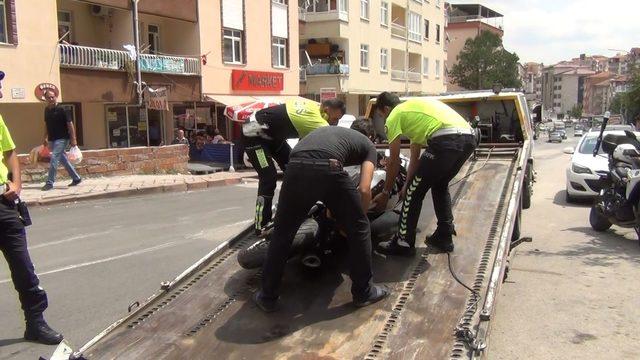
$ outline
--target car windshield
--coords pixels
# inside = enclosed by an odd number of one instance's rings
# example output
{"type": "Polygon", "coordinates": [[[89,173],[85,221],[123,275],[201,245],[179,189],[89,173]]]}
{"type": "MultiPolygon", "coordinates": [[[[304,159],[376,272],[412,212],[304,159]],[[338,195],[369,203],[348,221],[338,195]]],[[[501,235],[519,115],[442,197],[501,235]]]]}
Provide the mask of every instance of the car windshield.
{"type": "MultiPolygon", "coordinates": [[[[597,142],[597,136],[587,136],[581,144],[578,150],[580,154],[592,154],[597,142]]],[[[604,153],[601,146],[598,153],[599,154],[604,154],[604,153]]]]}

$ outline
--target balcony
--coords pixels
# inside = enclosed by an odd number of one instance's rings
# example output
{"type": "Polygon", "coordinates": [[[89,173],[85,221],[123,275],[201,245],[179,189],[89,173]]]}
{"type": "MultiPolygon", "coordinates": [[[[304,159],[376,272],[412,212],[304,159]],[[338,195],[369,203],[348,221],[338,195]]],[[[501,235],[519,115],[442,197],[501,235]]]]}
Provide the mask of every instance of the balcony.
{"type": "Polygon", "coordinates": [[[315,22],[339,20],[340,21],[348,22],[348,5],[347,0],[319,0],[310,2],[308,6],[306,6],[307,2],[304,0],[300,0],[299,7],[299,20],[306,22],[315,22]]]}
{"type": "Polygon", "coordinates": [[[420,72],[410,71],[406,72],[406,77],[405,75],[405,71],[403,70],[393,70],[392,68],[391,73],[391,79],[393,80],[402,81],[406,81],[418,83],[422,82],[422,76],[420,72]]]}
{"type": "Polygon", "coordinates": [[[307,76],[320,75],[349,75],[349,65],[345,64],[334,65],[330,64],[318,63],[320,64],[314,64],[307,67],[305,72],[307,76]]]}
{"type": "Polygon", "coordinates": [[[407,35],[407,31],[406,27],[400,24],[394,23],[392,21],[391,26],[391,32],[392,36],[397,37],[402,39],[406,39],[407,35]]]}
{"type": "MultiPolygon", "coordinates": [[[[111,71],[134,71],[135,66],[127,51],[63,44],[59,44],[61,67],[111,71]]],[[[158,55],[140,54],[140,66],[142,72],[153,73],[177,75],[196,76],[200,75],[200,58],[195,58],[181,57],[158,55]]]]}

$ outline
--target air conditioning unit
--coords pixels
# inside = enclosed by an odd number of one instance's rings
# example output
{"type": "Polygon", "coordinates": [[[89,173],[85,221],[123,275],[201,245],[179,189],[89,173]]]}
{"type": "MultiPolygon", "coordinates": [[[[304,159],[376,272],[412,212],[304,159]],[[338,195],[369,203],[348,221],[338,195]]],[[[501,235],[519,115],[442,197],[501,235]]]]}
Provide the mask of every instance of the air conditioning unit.
{"type": "Polygon", "coordinates": [[[106,7],[98,5],[92,5],[91,8],[91,13],[93,16],[100,17],[104,17],[108,16],[109,12],[109,9],[106,7]]]}

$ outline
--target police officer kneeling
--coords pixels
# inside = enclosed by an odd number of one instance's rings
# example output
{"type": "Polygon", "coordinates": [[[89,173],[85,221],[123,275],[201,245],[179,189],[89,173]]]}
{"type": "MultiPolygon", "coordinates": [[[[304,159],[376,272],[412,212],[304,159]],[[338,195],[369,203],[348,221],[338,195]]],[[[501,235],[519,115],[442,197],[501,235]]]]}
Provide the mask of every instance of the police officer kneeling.
{"type": "Polygon", "coordinates": [[[373,131],[371,125],[363,120],[356,120],[350,129],[339,127],[323,127],[315,130],[297,144],[292,153],[281,190],[274,225],[274,230],[263,269],[262,290],[256,293],[253,298],[256,303],[263,311],[269,312],[277,310],[278,292],[292,242],[299,227],[305,219],[310,208],[318,201],[322,201],[336,220],[346,231],[349,251],[348,258],[352,283],[351,290],[354,304],[359,307],[374,303],[386,297],[390,293],[385,287],[372,284],[370,224],[366,215],[371,199],[370,188],[377,156],[376,149],[368,137],[373,131]],[[342,167],[361,165],[360,183],[357,188],[342,167]]]}

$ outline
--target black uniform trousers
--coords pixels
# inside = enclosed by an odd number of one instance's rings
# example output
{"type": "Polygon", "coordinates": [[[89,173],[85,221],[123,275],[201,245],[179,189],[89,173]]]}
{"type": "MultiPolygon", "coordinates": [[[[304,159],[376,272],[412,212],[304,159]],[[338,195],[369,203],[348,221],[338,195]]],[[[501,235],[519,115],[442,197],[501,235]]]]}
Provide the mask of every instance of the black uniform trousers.
{"type": "Polygon", "coordinates": [[[267,139],[260,137],[251,137],[243,136],[243,145],[250,162],[257,173],[259,179],[255,215],[255,225],[257,230],[261,229],[272,220],[272,202],[276,187],[277,179],[277,170],[274,164],[274,159],[282,171],[285,171],[290,156],[291,148],[286,141],[287,137],[298,137],[287,114],[285,104],[261,110],[256,115],[257,121],[262,124],[269,124],[269,129],[265,132],[273,139],[267,139]]]}
{"type": "Polygon", "coordinates": [[[269,244],[268,254],[263,267],[262,288],[262,296],[267,299],[277,299],[284,269],[289,255],[292,242],[299,227],[306,218],[309,210],[318,201],[322,201],[330,211],[335,219],[346,230],[349,252],[348,258],[352,283],[351,292],[355,299],[362,299],[368,296],[371,287],[372,271],[370,225],[361,205],[361,198],[356,186],[344,170],[333,170],[327,165],[323,166],[300,164],[295,163],[289,164],[280,193],[272,238],[269,244]]]}
{"type": "Polygon", "coordinates": [[[400,237],[411,246],[415,246],[416,229],[425,195],[431,189],[433,202],[439,231],[443,231],[450,234],[454,232],[451,198],[449,190],[449,184],[476,148],[476,138],[472,135],[456,135],[445,135],[430,139],[425,150],[421,156],[419,166],[410,184],[408,184],[400,218],[399,230],[400,237]]]}
{"type": "Polygon", "coordinates": [[[48,307],[48,302],[46,293],[39,285],[39,280],[37,276],[27,248],[27,241],[25,228],[20,219],[15,205],[2,197],[0,201],[0,249],[3,253],[9,267],[14,286],[18,293],[22,308],[26,314],[42,313],[48,307]]]}

